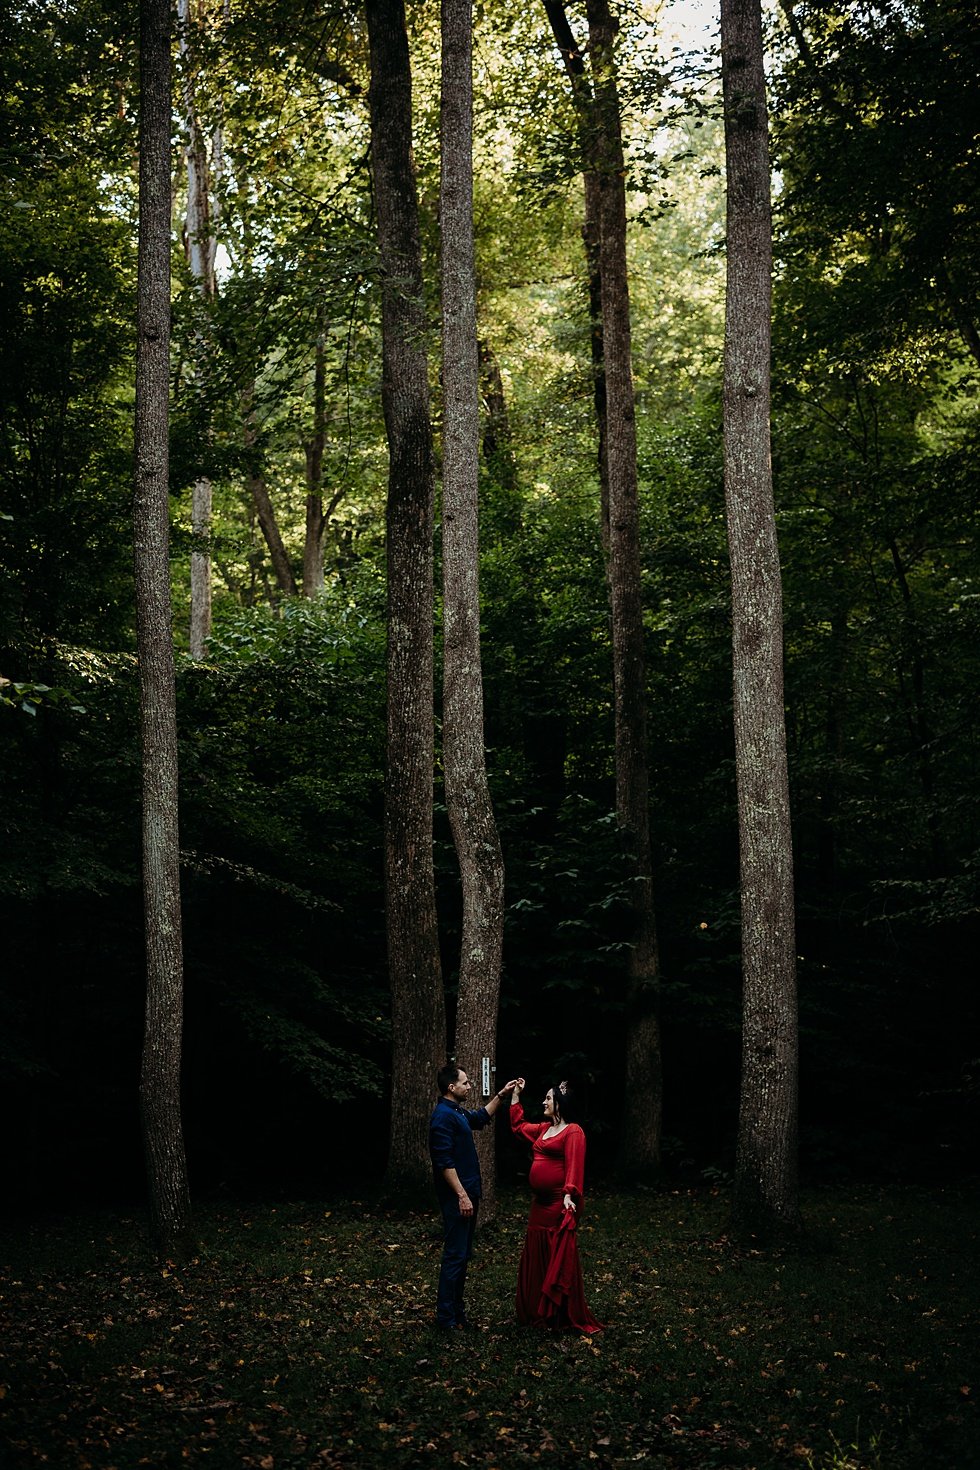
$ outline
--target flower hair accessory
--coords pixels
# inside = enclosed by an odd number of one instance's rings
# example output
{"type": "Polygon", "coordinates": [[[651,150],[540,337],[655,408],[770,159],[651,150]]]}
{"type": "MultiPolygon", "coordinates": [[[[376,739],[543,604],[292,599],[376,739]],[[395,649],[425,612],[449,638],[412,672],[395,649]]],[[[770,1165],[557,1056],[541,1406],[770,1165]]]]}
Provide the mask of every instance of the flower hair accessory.
{"type": "Polygon", "coordinates": [[[567,1092],[568,1085],[566,1080],[564,1080],[559,1083],[559,1092],[564,1096],[567,1092]]]}

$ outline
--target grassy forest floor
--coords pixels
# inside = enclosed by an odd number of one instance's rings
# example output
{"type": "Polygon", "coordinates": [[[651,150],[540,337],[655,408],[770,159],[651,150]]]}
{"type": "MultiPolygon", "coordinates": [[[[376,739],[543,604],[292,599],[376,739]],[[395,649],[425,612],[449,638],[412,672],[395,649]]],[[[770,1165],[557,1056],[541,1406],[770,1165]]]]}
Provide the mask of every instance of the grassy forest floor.
{"type": "Polygon", "coordinates": [[[4,1317],[0,1364],[4,1466],[92,1470],[144,1466],[283,1467],[526,1466],[772,1467],[793,1465],[818,1470],[971,1470],[980,1465],[978,1184],[937,1189],[836,1187],[806,1194],[807,1241],[794,1251],[737,1251],[724,1237],[726,1195],[708,1190],[594,1196],[580,1233],[588,1299],[609,1330],[594,1339],[546,1338],[511,1321],[511,1300],[527,1205],[522,1193],[504,1194],[497,1222],[483,1231],[468,1294],[480,1331],[439,1335],[430,1324],[440,1248],[434,1215],[384,1212],[358,1200],[199,1210],[199,1254],[182,1269],[153,1267],[142,1220],[106,1215],[38,1221],[0,1236],[4,1317]]]}

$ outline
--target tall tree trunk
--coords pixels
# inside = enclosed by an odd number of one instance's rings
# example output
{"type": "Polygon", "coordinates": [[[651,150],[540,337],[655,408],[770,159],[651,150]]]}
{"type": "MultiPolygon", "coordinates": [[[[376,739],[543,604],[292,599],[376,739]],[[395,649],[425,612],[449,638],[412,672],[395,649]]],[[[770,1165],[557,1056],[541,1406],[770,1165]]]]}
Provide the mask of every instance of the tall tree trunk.
{"type": "MultiPolygon", "coordinates": [[[[185,249],[191,275],[205,304],[210,303],[216,294],[216,241],[211,201],[212,178],[207,149],[197,113],[194,84],[195,58],[191,40],[192,17],[190,0],[178,0],[179,48],[183,69],[183,97],[186,140],[184,151],[187,177],[187,204],[184,234],[185,249]]],[[[210,541],[212,517],[212,486],[209,478],[203,476],[194,483],[192,491],[192,543],[190,577],[190,610],[189,651],[192,658],[201,659],[212,622],[210,541]]],[[[199,357],[198,373],[206,371],[207,340],[205,335],[198,342],[199,357]]],[[[214,137],[214,159],[220,160],[224,143],[219,128],[214,137]]]]}
{"type": "Polygon", "coordinates": [[[616,807],[619,824],[628,842],[634,867],[634,929],[628,967],[624,1118],[617,1166],[625,1177],[644,1177],[659,1170],[662,1120],[662,1070],[659,1013],[659,959],[654,907],[649,811],[649,785],[634,388],[632,378],[630,312],[626,244],[625,168],[614,56],[615,24],[607,0],[587,0],[594,96],[600,231],[599,249],[608,485],[608,573],[611,603],[615,718],[616,807]]]}
{"type": "Polygon", "coordinates": [[[142,1125],[154,1233],[161,1255],[174,1256],[183,1250],[190,1225],[190,1204],[181,1120],[180,1085],[183,983],[179,872],[177,734],[169,563],[169,458],[168,451],[170,304],[171,181],[170,166],[171,79],[169,0],[140,0],[139,236],[138,258],[134,516],[134,563],[141,704],[143,881],[147,969],[146,1011],[140,1090],[142,1125]]]}
{"type": "Polygon", "coordinates": [[[601,139],[592,92],[585,74],[585,58],[571,30],[562,0],[544,0],[545,9],[570,82],[576,111],[584,174],[584,217],[582,231],[586,259],[593,393],[598,439],[597,459],[601,496],[601,527],[604,553],[609,556],[609,486],[606,448],[607,428],[601,285],[601,139]]]}
{"type": "Polygon", "coordinates": [[[585,205],[582,232],[586,258],[590,335],[590,356],[598,442],[597,449],[597,463],[600,485],[601,531],[603,548],[608,566],[610,551],[610,523],[607,396],[603,323],[601,261],[601,182],[598,173],[589,170],[584,177],[584,195],[585,205]]]}
{"type": "Polygon", "coordinates": [[[659,1014],[659,960],[653,893],[639,539],[639,518],[626,240],[625,170],[614,49],[616,27],[607,0],[587,0],[593,88],[586,79],[584,58],[572,32],[561,0],[545,0],[545,7],[572,86],[583,153],[585,204],[583,231],[588,277],[591,352],[601,497],[601,525],[611,603],[615,721],[617,817],[634,861],[634,927],[627,974],[626,1103],[618,1166],[624,1177],[646,1177],[659,1171],[662,1127],[662,1068],[659,1014]]]}
{"type": "Polygon", "coordinates": [[[307,599],[317,596],[324,588],[323,549],[323,537],[326,524],[322,494],[322,469],[326,435],[325,386],[325,360],[323,326],[322,321],[319,326],[315,354],[314,381],[314,420],[312,437],[305,445],[307,490],[306,517],[303,564],[303,594],[307,599]]]}
{"type": "MultiPolygon", "coordinates": [[[[487,779],[484,744],[479,591],[478,475],[480,424],[472,192],[472,0],[442,0],[441,188],[440,199],[443,348],[443,556],[444,633],[443,756],[448,812],[460,869],[463,908],[455,1057],[476,1083],[482,1099],[495,1091],[496,1045],[504,914],[504,867],[487,779]]],[[[493,1129],[487,1129],[478,1137],[483,1183],[482,1221],[492,1219],[495,1208],[493,1129]]]]}
{"type": "Polygon", "coordinates": [[[416,183],[412,153],[412,99],[410,63],[403,0],[366,0],[371,61],[370,103],[374,189],[382,270],[383,403],[389,450],[387,517],[387,766],[385,790],[386,919],[393,1022],[392,1110],[387,1187],[416,1192],[431,1185],[425,1100],[435,1096],[435,1073],[446,1060],[446,1021],[436,916],[433,853],[434,682],[433,619],[434,597],[434,467],[425,340],[425,317],[416,183]]]}
{"type": "Polygon", "coordinates": [[[770,453],[771,230],[770,173],[760,0],[721,0],[721,31],[727,174],[727,282],[724,381],[724,474],[732,585],[734,717],[739,821],[743,968],[742,1076],[733,1221],[740,1234],[763,1234],[797,1225],[797,1009],[793,873],[784,712],[781,578],[776,533],[770,453]]]}

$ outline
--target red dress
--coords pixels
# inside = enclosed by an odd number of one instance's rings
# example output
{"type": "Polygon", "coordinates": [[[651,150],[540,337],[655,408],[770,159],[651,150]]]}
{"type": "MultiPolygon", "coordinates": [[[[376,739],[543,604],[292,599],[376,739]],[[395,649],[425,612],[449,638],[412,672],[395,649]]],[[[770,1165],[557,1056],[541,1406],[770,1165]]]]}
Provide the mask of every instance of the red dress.
{"type": "Polygon", "coordinates": [[[576,1237],[577,1218],[581,1213],[586,1145],[585,1135],[579,1124],[569,1123],[560,1133],[546,1139],[549,1123],[525,1123],[521,1104],[514,1101],[509,1110],[512,1131],[532,1143],[532,1163],[529,1178],[533,1199],[518,1275],[517,1292],[517,1318],[522,1324],[557,1328],[568,1327],[585,1334],[603,1330],[586,1305],[576,1237]],[[564,1194],[572,1196],[577,1211],[564,1210],[564,1194]]]}

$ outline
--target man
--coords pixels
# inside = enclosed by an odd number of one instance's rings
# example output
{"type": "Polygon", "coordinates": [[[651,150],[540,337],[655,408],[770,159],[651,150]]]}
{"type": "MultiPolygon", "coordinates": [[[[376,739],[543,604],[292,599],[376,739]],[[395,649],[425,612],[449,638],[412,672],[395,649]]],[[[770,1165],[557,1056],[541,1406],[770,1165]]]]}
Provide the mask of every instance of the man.
{"type": "Polygon", "coordinates": [[[480,1167],[472,1131],[487,1126],[503,1098],[516,1086],[516,1079],[509,1082],[485,1106],[470,1111],[462,1106],[472,1087],[465,1071],[450,1063],[438,1071],[437,1083],[440,1096],[430,1120],[429,1146],[437,1195],[443,1219],[444,1247],[439,1278],[436,1317],[436,1327],[447,1330],[467,1327],[464,1291],[468,1262],[471,1257],[476,1216],[482,1189],[480,1167]]]}

